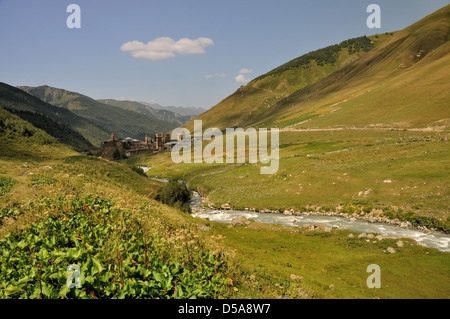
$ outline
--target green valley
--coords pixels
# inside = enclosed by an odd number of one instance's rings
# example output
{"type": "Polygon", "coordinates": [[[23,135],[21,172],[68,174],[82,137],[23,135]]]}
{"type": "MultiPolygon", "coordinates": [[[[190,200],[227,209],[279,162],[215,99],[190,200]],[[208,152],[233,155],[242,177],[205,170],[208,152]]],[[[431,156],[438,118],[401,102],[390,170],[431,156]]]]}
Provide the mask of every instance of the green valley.
{"type": "MultiPolygon", "coordinates": [[[[353,38],[300,56],[253,79],[207,111],[195,117],[153,108],[143,103],[110,99],[96,100],[81,94],[47,86],[32,87],[0,85],[0,299],[427,299],[448,299],[450,295],[450,146],[450,83],[450,4],[402,30],[353,38]],[[193,130],[194,120],[202,120],[203,130],[214,127],[224,134],[226,128],[279,128],[279,168],[275,174],[261,174],[262,160],[230,163],[174,163],[171,150],[177,142],[168,143],[164,136],[157,142],[145,141],[147,146],[124,155],[119,152],[119,141],[114,138],[101,148],[96,147],[114,132],[122,138],[129,136],[143,140],[145,135],[171,131],[177,127],[193,130]],[[381,230],[363,232],[344,227],[327,227],[327,218],[379,226],[381,230]],[[369,288],[369,268],[372,264],[381,268],[380,288],[369,288]],[[256,216],[291,218],[288,224],[255,221],[256,216]],[[383,227],[400,229],[405,236],[383,235],[383,227]],[[421,241],[425,237],[438,238],[440,246],[428,246],[421,241]],[[75,287],[68,285],[77,266],[81,275],[75,287]],[[302,223],[305,217],[323,218],[322,222],[302,223]]],[[[145,73],[157,68],[155,55],[148,55],[145,73]]],[[[153,43],[128,42],[130,48],[148,49],[153,43]]],[[[187,140],[193,156],[197,139],[187,140]]],[[[178,65],[178,60],[169,60],[165,66],[178,65]]],[[[176,51],[200,54],[198,49],[176,51]]],[[[225,154],[226,134],[214,138],[223,138],[225,154]]],[[[244,145],[249,158],[250,146],[244,145]]]]}

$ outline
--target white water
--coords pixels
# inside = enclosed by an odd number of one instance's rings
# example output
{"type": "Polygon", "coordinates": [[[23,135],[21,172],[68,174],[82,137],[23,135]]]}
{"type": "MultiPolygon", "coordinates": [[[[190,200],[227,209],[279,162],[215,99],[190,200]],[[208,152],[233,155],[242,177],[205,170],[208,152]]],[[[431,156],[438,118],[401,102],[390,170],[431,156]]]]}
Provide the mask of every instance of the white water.
{"type": "MultiPolygon", "coordinates": [[[[393,238],[397,237],[414,239],[416,242],[425,244],[429,247],[437,249],[444,252],[450,252],[450,235],[437,232],[426,233],[417,229],[403,228],[394,225],[379,223],[372,223],[362,220],[351,221],[347,218],[335,216],[320,216],[316,215],[302,216],[287,216],[282,214],[260,213],[249,211],[241,211],[229,210],[225,211],[217,210],[205,210],[207,211],[195,212],[191,216],[212,221],[226,223],[239,216],[243,216],[248,219],[257,222],[272,224],[277,224],[295,227],[302,227],[303,224],[313,224],[319,222],[333,228],[344,228],[363,233],[377,233],[383,236],[393,238]]],[[[191,203],[192,206],[198,206],[201,201],[200,195],[195,191],[191,203]]]]}
{"type": "MultiPolygon", "coordinates": [[[[393,225],[381,223],[373,223],[363,220],[358,220],[352,221],[347,218],[335,216],[306,215],[302,216],[287,216],[282,214],[260,213],[249,211],[241,211],[229,210],[225,211],[219,210],[203,210],[200,212],[193,212],[191,216],[217,222],[227,223],[239,216],[243,216],[248,219],[257,222],[284,225],[294,227],[302,227],[303,224],[312,224],[319,222],[329,227],[334,228],[348,229],[362,233],[376,233],[386,237],[397,238],[410,238],[419,243],[425,244],[429,247],[437,249],[444,252],[450,252],[450,235],[439,232],[432,232],[426,233],[418,229],[404,228],[393,225]]],[[[193,208],[199,207],[201,201],[201,197],[198,193],[194,191],[190,203],[193,208]]],[[[151,178],[163,182],[168,182],[168,179],[163,179],[151,178]]],[[[185,182],[180,180],[178,182],[185,182]]]]}

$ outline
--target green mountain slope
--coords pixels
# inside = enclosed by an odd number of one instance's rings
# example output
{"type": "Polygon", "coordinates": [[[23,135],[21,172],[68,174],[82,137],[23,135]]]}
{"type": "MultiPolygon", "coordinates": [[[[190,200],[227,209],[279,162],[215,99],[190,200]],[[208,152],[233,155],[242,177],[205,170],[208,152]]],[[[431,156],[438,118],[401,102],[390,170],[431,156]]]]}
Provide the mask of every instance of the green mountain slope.
{"type": "Polygon", "coordinates": [[[149,116],[126,110],[119,107],[104,104],[81,94],[47,86],[31,87],[25,87],[23,86],[19,88],[45,101],[62,109],[66,109],[88,120],[108,133],[114,132],[120,137],[132,137],[144,140],[146,134],[152,134],[169,131],[176,127],[174,124],[153,118],[149,116]]]}
{"type": "Polygon", "coordinates": [[[42,114],[25,111],[16,111],[8,110],[22,119],[30,123],[35,127],[44,131],[55,138],[61,143],[66,145],[79,152],[85,152],[89,151],[94,150],[94,146],[86,139],[82,135],[65,124],[61,124],[42,114]]]}
{"type": "MultiPolygon", "coordinates": [[[[348,40],[304,55],[286,63],[256,78],[246,85],[241,87],[233,94],[223,100],[217,105],[196,118],[203,120],[204,126],[216,126],[222,128],[228,127],[243,126],[256,116],[268,110],[279,101],[300,89],[307,87],[317,82],[343,67],[349,64],[388,39],[393,37],[389,34],[376,37],[362,37],[348,40]]],[[[188,123],[186,127],[191,128],[192,123],[188,123]]]]}
{"type": "Polygon", "coordinates": [[[56,139],[48,134],[44,131],[35,127],[30,123],[24,120],[1,107],[0,108],[0,134],[2,137],[2,144],[3,146],[2,151],[6,149],[5,145],[9,144],[9,141],[14,141],[14,143],[19,144],[25,141],[28,143],[47,144],[52,144],[56,142],[56,139]]]}
{"type": "Polygon", "coordinates": [[[100,99],[96,101],[101,103],[118,107],[131,111],[147,115],[156,119],[172,123],[179,126],[184,124],[193,118],[193,116],[184,116],[177,113],[166,110],[159,109],[155,109],[147,105],[138,102],[132,101],[125,101],[110,99],[100,99]]]}
{"type": "MultiPolygon", "coordinates": [[[[450,116],[447,100],[450,100],[448,79],[450,74],[449,59],[450,5],[426,17],[402,31],[369,37],[370,45],[364,37],[357,40],[345,41],[338,46],[332,46],[309,54],[294,60],[257,78],[197,118],[203,120],[204,127],[266,126],[275,127],[310,127],[351,126],[422,127],[445,124],[450,116]]],[[[185,126],[192,129],[192,121],[185,126]]]]}
{"type": "Polygon", "coordinates": [[[66,125],[83,135],[88,141],[94,145],[99,145],[100,141],[107,139],[111,134],[84,118],[77,115],[68,110],[56,107],[41,100],[27,93],[20,89],[16,88],[4,83],[0,83],[0,106],[15,111],[25,111],[35,113],[43,114],[55,121],[66,125]]]}
{"type": "Polygon", "coordinates": [[[253,125],[272,125],[282,127],[298,124],[302,127],[367,126],[398,127],[402,128],[435,126],[445,123],[450,117],[450,110],[447,106],[450,95],[448,79],[450,73],[449,62],[450,6],[448,6],[395,34],[392,38],[354,62],[342,68],[321,81],[298,91],[280,101],[269,110],[253,118],[253,125]]]}

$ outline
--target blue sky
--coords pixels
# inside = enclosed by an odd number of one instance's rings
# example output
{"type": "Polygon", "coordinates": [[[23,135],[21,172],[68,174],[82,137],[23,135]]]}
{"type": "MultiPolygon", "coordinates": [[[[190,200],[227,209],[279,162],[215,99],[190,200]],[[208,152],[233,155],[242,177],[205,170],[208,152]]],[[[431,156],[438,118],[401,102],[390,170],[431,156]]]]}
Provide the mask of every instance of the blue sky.
{"type": "Polygon", "coordinates": [[[232,93],[245,82],[305,53],[355,37],[402,29],[449,3],[443,0],[341,0],[226,0],[149,0],[145,1],[83,0],[44,0],[38,1],[0,0],[0,81],[13,85],[48,85],[84,94],[94,98],[130,99],[168,105],[210,108],[232,93]],[[366,7],[373,2],[381,7],[381,29],[368,29],[366,7]],[[73,3],[81,7],[81,29],[71,29],[66,26],[67,6],[73,3]]]}

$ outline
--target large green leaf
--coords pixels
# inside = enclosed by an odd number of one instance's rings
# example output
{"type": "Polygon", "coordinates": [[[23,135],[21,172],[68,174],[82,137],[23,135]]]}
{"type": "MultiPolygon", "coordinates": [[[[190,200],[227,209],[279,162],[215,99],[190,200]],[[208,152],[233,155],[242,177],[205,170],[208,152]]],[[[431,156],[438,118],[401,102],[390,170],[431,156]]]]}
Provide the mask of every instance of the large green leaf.
{"type": "Polygon", "coordinates": [[[99,260],[93,257],[91,258],[92,264],[91,271],[91,275],[94,276],[94,275],[102,272],[104,268],[101,264],[99,260]]]}

